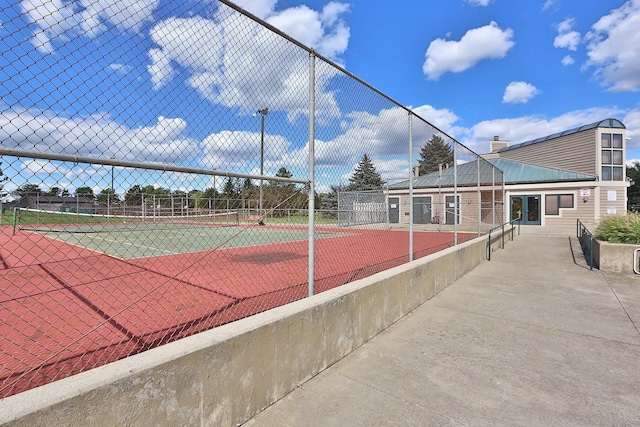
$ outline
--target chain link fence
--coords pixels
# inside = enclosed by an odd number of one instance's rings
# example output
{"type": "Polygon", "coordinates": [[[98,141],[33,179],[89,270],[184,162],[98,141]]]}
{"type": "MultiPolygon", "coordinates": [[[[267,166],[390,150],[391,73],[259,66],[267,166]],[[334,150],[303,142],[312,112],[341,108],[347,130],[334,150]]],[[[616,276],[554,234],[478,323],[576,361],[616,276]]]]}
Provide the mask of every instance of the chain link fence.
{"type": "Polygon", "coordinates": [[[0,399],[352,281],[478,236],[503,221],[503,173],[417,115],[337,65],[227,1],[198,2],[26,1],[0,6],[0,86],[0,184],[2,189],[0,227],[0,399]],[[421,152],[436,136],[444,143],[445,155],[421,152]]]}

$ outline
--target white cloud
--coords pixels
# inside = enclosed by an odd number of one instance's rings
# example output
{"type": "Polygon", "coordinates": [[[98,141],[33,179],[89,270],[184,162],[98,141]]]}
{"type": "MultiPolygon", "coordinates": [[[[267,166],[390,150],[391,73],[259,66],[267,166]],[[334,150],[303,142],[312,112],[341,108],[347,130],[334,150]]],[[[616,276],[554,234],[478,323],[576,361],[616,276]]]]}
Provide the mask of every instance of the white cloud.
{"type": "Polygon", "coordinates": [[[640,58],[635,47],[640,45],[640,0],[628,0],[625,4],[599,19],[591,28],[585,37],[589,42],[587,48],[589,59],[588,65],[596,67],[595,74],[610,91],[636,91],[640,89],[640,58]]]}
{"type": "Polygon", "coordinates": [[[113,63],[108,66],[109,68],[110,69],[118,73],[125,74],[127,74],[133,71],[133,67],[125,64],[119,63],[113,63]]]}
{"type": "Polygon", "coordinates": [[[454,123],[459,120],[459,117],[450,110],[446,109],[441,109],[439,110],[430,105],[422,105],[411,110],[421,117],[428,121],[441,130],[448,132],[454,128],[454,123]]]}
{"type": "Polygon", "coordinates": [[[632,110],[628,112],[622,120],[627,129],[626,136],[631,139],[627,142],[627,148],[629,149],[640,148],[640,107],[632,110]]]}
{"type": "Polygon", "coordinates": [[[426,52],[426,57],[423,67],[423,72],[431,79],[436,80],[443,74],[447,72],[461,72],[470,68],[483,59],[496,59],[503,58],[515,43],[513,39],[513,29],[502,30],[493,20],[489,25],[469,30],[462,37],[459,41],[437,39],[431,42],[426,52]]]}
{"type": "Polygon", "coordinates": [[[342,15],[350,10],[350,4],[333,1],[326,4],[320,12],[316,11],[305,5],[298,6],[276,11],[277,0],[240,0],[235,3],[253,14],[269,23],[306,46],[314,48],[321,54],[335,61],[339,61],[339,55],[343,54],[346,50],[350,36],[350,30],[343,20],[342,15]]]}
{"type": "Polygon", "coordinates": [[[571,18],[568,18],[563,21],[557,25],[557,29],[560,34],[566,33],[572,31],[572,29],[575,23],[575,19],[571,18]]]}
{"type": "Polygon", "coordinates": [[[485,7],[489,5],[493,0],[467,0],[470,5],[475,6],[480,6],[485,7]]]}
{"type": "Polygon", "coordinates": [[[580,33],[576,31],[572,31],[560,34],[555,37],[553,45],[557,48],[564,48],[568,49],[572,51],[576,51],[581,39],[580,33]]]}
{"type": "Polygon", "coordinates": [[[568,49],[572,51],[576,51],[578,46],[580,43],[582,38],[580,33],[572,30],[572,29],[576,21],[572,18],[568,18],[557,25],[558,34],[555,38],[553,43],[554,47],[559,48],[564,48],[568,49]]]}
{"type": "Polygon", "coordinates": [[[266,19],[267,22],[307,46],[317,49],[319,53],[331,59],[338,59],[340,55],[344,53],[348,45],[350,30],[341,19],[341,15],[349,10],[349,6],[343,3],[331,2],[324,7],[321,14],[304,5],[297,7],[289,8],[274,14],[266,19]]]}
{"type": "Polygon", "coordinates": [[[561,61],[561,64],[564,66],[569,66],[573,64],[574,64],[575,61],[572,56],[568,55],[565,55],[561,61]]]}
{"type": "Polygon", "coordinates": [[[20,110],[12,110],[0,111],[0,139],[5,147],[36,150],[77,155],[85,155],[151,162],[176,162],[199,155],[199,150],[195,141],[181,136],[187,124],[181,119],[172,119],[159,117],[156,125],[133,129],[120,124],[108,118],[99,115],[81,118],[65,118],[48,111],[20,110]]]}
{"type": "Polygon", "coordinates": [[[461,142],[478,153],[487,153],[489,149],[489,141],[497,134],[501,140],[509,141],[511,145],[559,132],[602,120],[609,117],[621,117],[628,113],[623,110],[616,108],[589,108],[591,109],[572,111],[550,119],[539,116],[527,116],[515,118],[489,120],[480,122],[472,126],[465,134],[461,134],[461,142]]]}
{"type": "Polygon", "coordinates": [[[543,5],[542,10],[543,12],[549,10],[554,4],[555,0],[546,0],[544,4],[543,5]]]}
{"type": "Polygon", "coordinates": [[[274,12],[275,6],[278,0],[236,0],[234,3],[261,19],[265,19],[274,12]]]}
{"type": "Polygon", "coordinates": [[[44,53],[50,53],[54,51],[53,40],[65,42],[75,35],[83,35],[89,37],[95,37],[105,30],[108,23],[124,30],[138,31],[145,22],[151,19],[159,0],[102,0],[98,1],[82,0],[72,2],[63,0],[21,0],[20,5],[28,21],[36,26],[31,41],[35,48],[44,53]]]}
{"type": "MultiPolygon", "coordinates": [[[[330,140],[315,140],[316,164],[319,170],[337,169],[342,171],[341,181],[330,181],[331,185],[337,182],[346,182],[353,171],[353,166],[357,164],[365,153],[371,157],[377,170],[385,180],[394,181],[407,176],[409,168],[408,162],[409,136],[407,110],[396,107],[382,110],[377,114],[362,112],[354,112],[346,116],[343,125],[343,133],[330,140]]],[[[421,117],[433,123],[444,132],[449,132],[459,118],[449,110],[439,110],[429,105],[414,107],[413,111],[421,117]]],[[[418,154],[421,147],[434,134],[440,134],[435,128],[418,118],[413,118],[412,123],[412,132],[414,155],[414,161],[418,160],[418,154]]],[[[288,164],[308,157],[308,145],[288,153],[287,159],[282,159],[288,164]]]]}
{"type": "Polygon", "coordinates": [[[22,169],[30,172],[33,174],[42,174],[51,175],[57,173],[63,174],[67,172],[68,168],[63,167],[46,160],[36,159],[33,159],[22,162],[22,169]]]}
{"type": "MultiPolygon", "coordinates": [[[[255,173],[259,173],[260,159],[260,133],[241,131],[221,131],[221,132],[209,135],[202,142],[203,155],[201,162],[204,166],[220,169],[232,169],[241,167],[245,170],[253,168],[255,173]]],[[[279,135],[270,135],[266,133],[264,139],[264,165],[265,171],[273,168],[277,169],[283,165],[282,161],[290,150],[291,143],[279,135]]],[[[305,159],[295,164],[287,164],[288,169],[299,167],[303,164],[305,159]]]]}
{"type": "MultiPolygon", "coordinates": [[[[160,48],[150,50],[152,62],[148,69],[155,87],[159,89],[176,75],[175,66],[183,67],[188,70],[187,84],[199,91],[205,98],[228,107],[238,107],[247,112],[266,106],[273,110],[287,110],[290,122],[308,113],[308,54],[269,30],[248,19],[227,11],[232,17],[221,15],[212,20],[199,17],[185,18],[171,18],[156,25],[151,31],[151,37],[160,48]],[[238,25],[244,25],[244,30],[238,32],[238,25]]],[[[336,68],[326,67],[316,67],[317,112],[319,120],[335,117],[339,111],[334,95],[326,89],[327,84],[337,73],[336,68]]],[[[322,22],[313,20],[319,15],[307,8],[302,11],[296,9],[289,12],[296,16],[288,23],[303,22],[314,42],[329,49],[331,55],[341,50],[333,34],[323,32],[322,22]],[[317,25],[316,31],[312,31],[314,21],[317,25]],[[302,17],[306,15],[307,21],[299,21],[302,17]]],[[[336,12],[329,11],[326,16],[335,21],[336,12]]]]}
{"type": "Polygon", "coordinates": [[[503,97],[503,103],[526,103],[533,97],[539,93],[539,90],[534,86],[528,83],[521,81],[511,82],[505,90],[503,97]]]}

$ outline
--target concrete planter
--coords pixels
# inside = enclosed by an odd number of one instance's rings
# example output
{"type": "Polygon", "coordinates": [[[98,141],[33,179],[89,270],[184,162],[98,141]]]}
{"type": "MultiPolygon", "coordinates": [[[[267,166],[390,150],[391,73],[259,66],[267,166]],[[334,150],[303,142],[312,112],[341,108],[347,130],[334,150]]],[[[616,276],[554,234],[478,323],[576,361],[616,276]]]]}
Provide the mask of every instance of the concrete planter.
{"type": "Polygon", "coordinates": [[[634,273],[634,256],[635,258],[635,264],[636,272],[640,267],[640,251],[636,252],[640,247],[639,245],[621,244],[615,244],[594,240],[593,243],[593,255],[594,261],[600,270],[621,272],[624,273],[634,273]]]}

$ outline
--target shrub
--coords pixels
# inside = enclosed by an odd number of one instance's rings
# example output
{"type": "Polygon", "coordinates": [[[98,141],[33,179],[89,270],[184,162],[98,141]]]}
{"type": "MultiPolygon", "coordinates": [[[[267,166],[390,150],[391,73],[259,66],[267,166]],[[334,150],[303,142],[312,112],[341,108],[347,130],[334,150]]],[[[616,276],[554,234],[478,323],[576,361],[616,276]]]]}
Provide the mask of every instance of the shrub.
{"type": "Polygon", "coordinates": [[[614,216],[605,218],[601,220],[594,233],[594,237],[599,240],[611,243],[636,244],[640,244],[640,213],[630,213],[625,216],[614,216]]]}

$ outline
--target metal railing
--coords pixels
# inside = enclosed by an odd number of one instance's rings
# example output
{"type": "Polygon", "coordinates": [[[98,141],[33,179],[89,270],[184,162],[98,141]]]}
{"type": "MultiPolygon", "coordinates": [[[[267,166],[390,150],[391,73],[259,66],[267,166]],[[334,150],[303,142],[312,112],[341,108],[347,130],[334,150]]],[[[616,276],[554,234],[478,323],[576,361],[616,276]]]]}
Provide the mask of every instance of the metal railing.
{"type": "Polygon", "coordinates": [[[511,228],[506,231],[510,233],[510,240],[513,241],[516,228],[514,224],[517,223],[517,234],[520,235],[520,230],[521,218],[517,218],[493,228],[488,231],[487,252],[486,257],[488,261],[490,261],[492,252],[491,248],[492,242],[492,233],[497,230],[501,230],[501,244],[500,248],[504,250],[505,236],[505,226],[507,225],[511,228]]]}
{"type": "Polygon", "coordinates": [[[594,240],[594,236],[580,220],[581,219],[576,219],[576,235],[580,242],[584,257],[588,264],[591,270],[593,270],[594,264],[593,252],[594,240]]]}

